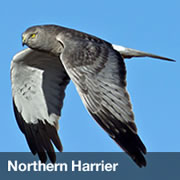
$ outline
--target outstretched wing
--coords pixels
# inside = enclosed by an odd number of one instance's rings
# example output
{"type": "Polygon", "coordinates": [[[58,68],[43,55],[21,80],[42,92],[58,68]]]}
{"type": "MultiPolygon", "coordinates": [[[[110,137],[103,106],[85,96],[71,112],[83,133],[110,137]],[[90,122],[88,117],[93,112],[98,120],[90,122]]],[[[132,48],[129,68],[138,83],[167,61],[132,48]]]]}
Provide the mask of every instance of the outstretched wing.
{"type": "Polygon", "coordinates": [[[55,162],[56,158],[55,154],[54,149],[51,142],[53,142],[56,147],[59,151],[62,151],[62,146],[59,138],[57,133],[58,125],[58,120],[60,116],[61,109],[63,105],[63,101],[65,94],[65,89],[69,81],[69,78],[64,69],[59,59],[59,58],[47,53],[33,50],[28,48],[22,51],[15,55],[12,61],[11,66],[11,73],[12,91],[14,110],[17,122],[21,130],[24,134],[28,143],[29,147],[33,154],[38,154],[41,161],[44,162],[47,160],[46,151],[49,157],[52,162],[55,162]]]}
{"type": "Polygon", "coordinates": [[[118,45],[112,45],[114,49],[118,51],[124,59],[125,58],[140,57],[149,57],[162,60],[170,61],[175,62],[175,60],[165,57],[154,54],[149,53],[145,52],[130,48],[128,48],[118,45]]]}
{"type": "Polygon", "coordinates": [[[126,70],[123,58],[121,56],[118,52],[114,50],[112,46],[106,42],[87,35],[84,39],[80,38],[74,37],[70,39],[64,38],[63,34],[59,34],[57,38],[64,46],[64,50],[60,58],[65,68],[71,79],[74,83],[81,98],[85,106],[90,113],[97,122],[110,136],[113,140],[122,147],[124,151],[128,153],[131,157],[140,167],[146,165],[145,157],[142,155],[146,153],[146,149],[142,142],[137,134],[137,130],[134,121],[134,116],[132,110],[131,104],[129,100],[129,96],[126,90],[126,70]]]}

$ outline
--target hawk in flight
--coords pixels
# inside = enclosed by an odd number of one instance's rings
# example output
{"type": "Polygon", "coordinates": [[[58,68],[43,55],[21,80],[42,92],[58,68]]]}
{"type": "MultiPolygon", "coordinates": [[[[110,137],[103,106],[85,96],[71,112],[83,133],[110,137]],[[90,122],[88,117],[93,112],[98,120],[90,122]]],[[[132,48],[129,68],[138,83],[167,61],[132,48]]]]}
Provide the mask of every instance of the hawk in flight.
{"type": "Polygon", "coordinates": [[[22,35],[22,43],[29,47],[16,54],[13,58],[11,65],[11,76],[13,103],[16,119],[20,129],[25,136],[30,149],[33,154],[37,154],[42,162],[46,162],[48,156],[53,163],[57,160],[54,150],[53,145],[61,152],[63,148],[57,132],[58,128],[58,121],[60,117],[63,104],[63,100],[65,96],[65,90],[70,80],[74,83],[83,103],[94,119],[123,150],[134,160],[137,165],[141,167],[146,165],[146,161],[144,157],[146,153],[146,149],[143,143],[137,133],[137,129],[134,120],[134,116],[131,105],[129,95],[126,89],[126,70],[124,58],[141,57],[149,57],[172,61],[171,59],[116,45],[110,43],[94,36],[68,28],[54,25],[42,25],[28,28],[22,35]]]}

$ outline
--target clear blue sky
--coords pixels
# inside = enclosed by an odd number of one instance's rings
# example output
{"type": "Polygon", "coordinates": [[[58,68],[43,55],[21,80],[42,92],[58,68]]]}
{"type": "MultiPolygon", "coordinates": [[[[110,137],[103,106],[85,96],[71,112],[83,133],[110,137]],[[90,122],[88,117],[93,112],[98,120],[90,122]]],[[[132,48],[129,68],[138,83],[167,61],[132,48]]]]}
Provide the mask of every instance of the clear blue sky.
{"type": "MultiPolygon", "coordinates": [[[[0,151],[16,152],[17,151],[30,151],[23,135],[20,131],[15,120],[12,107],[10,77],[10,66],[11,58],[18,52],[23,49],[21,42],[21,33],[29,26],[41,24],[56,24],[80,30],[100,37],[112,43],[150,52],[176,59],[176,63],[165,62],[148,58],[126,60],[128,89],[130,94],[139,135],[146,146],[148,151],[180,151],[180,62],[180,25],[179,21],[180,15],[180,0],[174,0],[169,1],[159,0],[154,0],[148,1],[138,0],[134,1],[126,0],[127,1],[115,0],[108,1],[102,0],[94,0],[88,1],[80,0],[72,1],[66,0],[62,1],[56,0],[46,1],[40,0],[22,1],[24,0],[14,1],[7,0],[1,2],[0,11],[0,16],[1,56],[0,61],[1,65],[0,78],[1,85],[0,92],[1,99],[0,104],[1,119],[0,132],[0,151]]],[[[60,122],[60,129],[59,133],[64,147],[64,152],[107,152],[117,152],[122,151],[96,123],[87,112],[80,99],[72,82],[67,88],[65,101],[60,122]]]]}

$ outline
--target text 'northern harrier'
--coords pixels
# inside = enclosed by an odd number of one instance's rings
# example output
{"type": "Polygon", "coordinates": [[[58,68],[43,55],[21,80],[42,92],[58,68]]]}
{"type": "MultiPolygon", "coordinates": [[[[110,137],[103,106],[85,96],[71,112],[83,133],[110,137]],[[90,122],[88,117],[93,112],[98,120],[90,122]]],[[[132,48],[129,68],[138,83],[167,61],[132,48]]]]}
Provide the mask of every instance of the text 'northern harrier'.
{"type": "Polygon", "coordinates": [[[30,149],[33,154],[37,154],[42,162],[46,162],[47,158],[47,154],[52,162],[56,162],[56,158],[52,142],[60,152],[62,149],[62,145],[57,133],[58,127],[58,121],[61,114],[61,109],[63,105],[63,101],[65,94],[65,89],[70,80],[72,80],[85,106],[89,112],[96,121],[123,150],[141,167],[146,165],[146,161],[144,157],[146,153],[146,148],[137,134],[137,129],[134,121],[134,117],[128,93],[126,90],[126,71],[124,58],[139,57],[149,57],[162,59],[172,61],[171,59],[120,46],[114,45],[94,36],[74,30],[54,25],[44,25],[40,26],[35,26],[31,27],[22,34],[23,42],[28,48],[16,54],[13,59],[11,65],[11,71],[12,91],[14,110],[17,122],[21,130],[24,134],[30,149]]]}

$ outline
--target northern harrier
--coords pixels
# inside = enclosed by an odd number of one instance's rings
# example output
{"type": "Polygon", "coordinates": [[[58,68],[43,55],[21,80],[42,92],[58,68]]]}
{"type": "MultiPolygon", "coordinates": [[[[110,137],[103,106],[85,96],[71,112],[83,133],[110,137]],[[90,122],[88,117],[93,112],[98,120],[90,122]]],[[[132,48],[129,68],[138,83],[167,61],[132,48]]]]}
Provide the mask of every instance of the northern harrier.
{"type": "Polygon", "coordinates": [[[33,154],[37,154],[42,162],[46,162],[47,158],[47,154],[52,162],[56,162],[56,158],[52,142],[60,152],[63,148],[57,133],[58,127],[58,123],[65,93],[65,89],[70,80],[72,80],[85,106],[89,112],[96,121],[123,150],[141,167],[146,165],[146,161],[144,157],[146,153],[146,148],[137,134],[137,129],[134,120],[134,116],[128,93],[126,89],[126,71],[124,58],[139,57],[149,57],[162,59],[172,61],[171,59],[115,45],[94,36],[82,32],[54,25],[44,25],[40,26],[34,26],[29,28],[23,33],[22,38],[23,43],[29,47],[15,55],[11,64],[11,70],[12,92],[15,116],[20,129],[24,134],[30,149],[33,154]]]}

